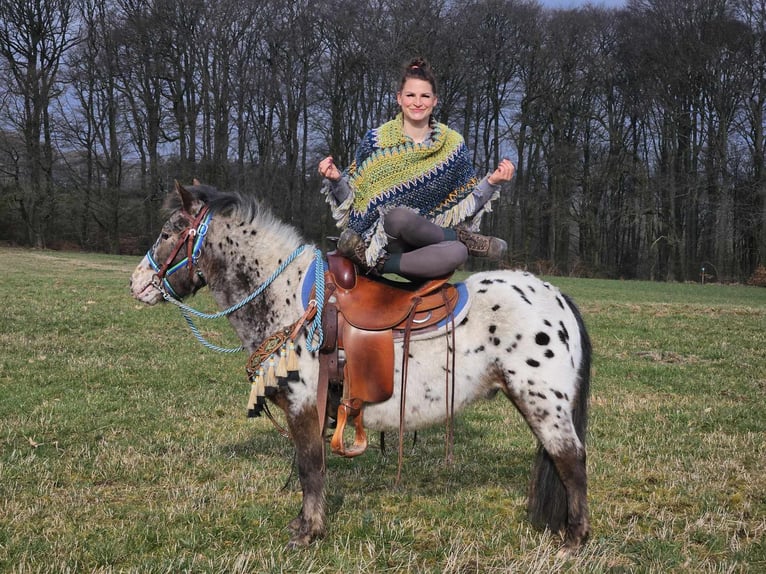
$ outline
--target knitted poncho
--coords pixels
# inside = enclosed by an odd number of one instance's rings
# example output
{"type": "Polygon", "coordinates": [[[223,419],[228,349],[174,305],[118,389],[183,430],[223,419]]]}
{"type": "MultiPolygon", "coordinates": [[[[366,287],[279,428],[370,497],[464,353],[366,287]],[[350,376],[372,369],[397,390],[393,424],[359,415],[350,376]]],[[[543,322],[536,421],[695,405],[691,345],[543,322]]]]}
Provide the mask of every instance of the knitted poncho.
{"type": "Polygon", "coordinates": [[[418,145],[404,134],[402,117],[400,113],[395,119],[367,132],[356,152],[355,158],[345,173],[353,194],[340,205],[333,205],[333,215],[341,229],[347,226],[358,232],[368,244],[367,261],[373,266],[389,240],[384,232],[382,218],[392,207],[407,207],[443,227],[455,226],[476,212],[476,202],[472,193],[478,181],[462,136],[444,124],[437,123],[433,126],[430,139],[418,145]]]}

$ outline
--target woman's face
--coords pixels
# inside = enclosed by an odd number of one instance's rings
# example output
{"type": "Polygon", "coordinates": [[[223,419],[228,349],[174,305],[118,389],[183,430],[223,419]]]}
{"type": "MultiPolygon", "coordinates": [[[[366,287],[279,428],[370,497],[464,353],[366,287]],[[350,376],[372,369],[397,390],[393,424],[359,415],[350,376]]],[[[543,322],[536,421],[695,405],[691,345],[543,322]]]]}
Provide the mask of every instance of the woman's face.
{"type": "Polygon", "coordinates": [[[408,78],[405,82],[401,90],[397,95],[397,101],[401,108],[405,120],[416,125],[421,125],[428,122],[435,106],[437,103],[437,98],[429,81],[413,78],[408,78]]]}

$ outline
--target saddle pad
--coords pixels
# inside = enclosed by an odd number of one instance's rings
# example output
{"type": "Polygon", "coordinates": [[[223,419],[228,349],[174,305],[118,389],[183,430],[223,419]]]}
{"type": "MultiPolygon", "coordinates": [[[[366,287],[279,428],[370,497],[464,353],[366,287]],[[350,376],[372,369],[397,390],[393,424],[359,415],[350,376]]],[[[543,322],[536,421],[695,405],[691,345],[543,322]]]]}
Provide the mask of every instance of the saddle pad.
{"type": "MultiPolygon", "coordinates": [[[[454,312],[454,324],[457,325],[465,318],[470,308],[470,295],[465,284],[461,282],[454,285],[458,293],[458,298],[454,312]]],[[[411,336],[412,340],[433,338],[444,334],[453,325],[453,320],[447,317],[435,326],[425,329],[418,330],[416,325],[413,326],[411,336]]],[[[307,308],[315,284],[316,272],[316,262],[313,260],[305,275],[301,288],[301,298],[304,310],[307,308]]],[[[402,336],[401,332],[394,331],[395,339],[402,336]]]]}

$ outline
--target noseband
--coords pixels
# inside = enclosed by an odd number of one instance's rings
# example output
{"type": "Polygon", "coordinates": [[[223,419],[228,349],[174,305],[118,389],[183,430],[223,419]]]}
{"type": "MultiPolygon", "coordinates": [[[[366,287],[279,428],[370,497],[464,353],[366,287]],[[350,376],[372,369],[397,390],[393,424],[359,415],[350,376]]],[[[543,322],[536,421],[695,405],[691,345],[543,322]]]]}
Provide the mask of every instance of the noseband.
{"type": "Polygon", "coordinates": [[[188,227],[182,232],[177,243],[162,265],[158,265],[153,253],[153,248],[148,251],[146,255],[148,261],[156,273],[152,282],[159,288],[164,288],[171,295],[176,298],[180,298],[173,289],[167,278],[187,265],[189,272],[189,279],[193,278],[194,272],[208,228],[209,221],[213,215],[205,204],[195,217],[184,211],[182,213],[189,223],[188,227]],[[186,245],[186,257],[173,265],[173,261],[186,245]]]}

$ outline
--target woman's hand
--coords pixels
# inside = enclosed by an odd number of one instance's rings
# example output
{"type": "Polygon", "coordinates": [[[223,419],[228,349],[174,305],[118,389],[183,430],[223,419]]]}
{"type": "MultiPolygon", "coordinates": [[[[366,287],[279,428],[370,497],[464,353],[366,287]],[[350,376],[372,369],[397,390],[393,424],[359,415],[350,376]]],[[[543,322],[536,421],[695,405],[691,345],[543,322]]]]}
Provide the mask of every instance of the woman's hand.
{"type": "Polygon", "coordinates": [[[339,181],[341,178],[341,172],[334,163],[332,156],[329,156],[324,159],[318,164],[318,168],[319,174],[323,177],[335,182],[339,181]]]}
{"type": "Polygon", "coordinates": [[[511,161],[507,158],[502,160],[494,172],[489,176],[488,181],[491,185],[498,185],[511,180],[515,172],[515,167],[511,161]]]}

